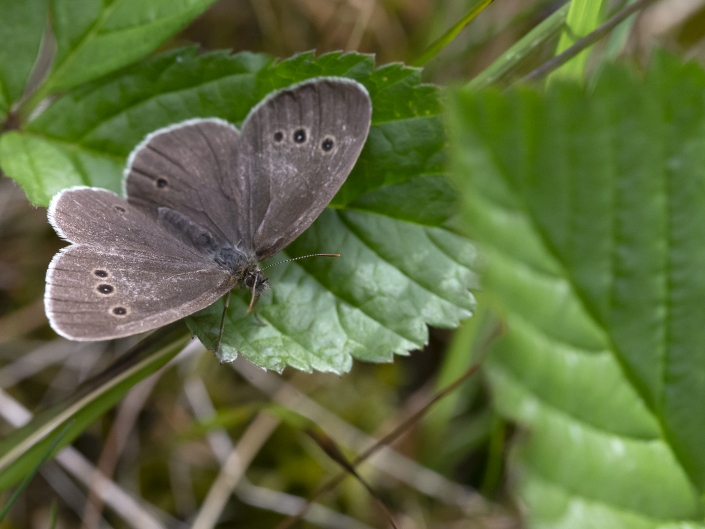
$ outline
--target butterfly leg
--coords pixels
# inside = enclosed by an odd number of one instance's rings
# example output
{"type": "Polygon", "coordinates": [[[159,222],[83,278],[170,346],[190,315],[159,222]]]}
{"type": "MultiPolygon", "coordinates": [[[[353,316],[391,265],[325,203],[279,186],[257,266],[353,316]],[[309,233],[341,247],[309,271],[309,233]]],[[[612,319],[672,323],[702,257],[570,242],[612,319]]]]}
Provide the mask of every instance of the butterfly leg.
{"type": "Polygon", "coordinates": [[[248,314],[253,308],[257,297],[256,292],[256,285],[255,283],[252,287],[252,291],[251,300],[247,310],[248,314]]]}
{"type": "Polygon", "coordinates": [[[229,305],[230,295],[230,290],[224,297],[224,307],[221,319],[219,331],[215,353],[220,355],[220,351],[225,320],[226,313],[229,305]]]}

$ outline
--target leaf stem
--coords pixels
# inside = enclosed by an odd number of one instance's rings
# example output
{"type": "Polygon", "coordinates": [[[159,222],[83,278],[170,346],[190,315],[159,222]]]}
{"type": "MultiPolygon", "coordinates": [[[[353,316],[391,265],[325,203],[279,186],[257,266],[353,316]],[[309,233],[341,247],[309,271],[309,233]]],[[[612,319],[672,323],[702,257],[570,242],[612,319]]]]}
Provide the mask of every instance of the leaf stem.
{"type": "Polygon", "coordinates": [[[531,72],[521,80],[523,82],[537,80],[561,66],[585,49],[601,39],[619,24],[631,15],[644,8],[656,0],[636,0],[635,2],[625,7],[588,35],[579,40],[564,52],[547,61],[542,65],[531,72]]]}
{"type": "Polygon", "coordinates": [[[55,450],[62,439],[66,434],[74,421],[71,421],[66,423],[61,431],[57,435],[49,447],[44,453],[40,459],[29,473],[24,476],[24,477],[0,512],[0,522],[2,522],[12,506],[38,471],[40,467],[44,464],[55,450]]]}
{"type": "Polygon", "coordinates": [[[565,4],[545,19],[506,51],[488,67],[464,86],[468,90],[479,90],[495,82],[512,69],[534,50],[557,33],[564,25],[570,4],[565,4]]]}

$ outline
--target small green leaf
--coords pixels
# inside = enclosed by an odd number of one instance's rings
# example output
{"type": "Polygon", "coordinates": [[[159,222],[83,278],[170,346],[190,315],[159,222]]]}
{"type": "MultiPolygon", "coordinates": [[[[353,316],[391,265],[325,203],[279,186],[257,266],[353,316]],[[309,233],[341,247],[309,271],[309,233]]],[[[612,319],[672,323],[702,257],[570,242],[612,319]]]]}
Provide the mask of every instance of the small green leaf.
{"type": "Polygon", "coordinates": [[[44,92],[63,90],[97,78],[146,56],[207,8],[215,0],[159,0],[147,2],[140,0],[117,0],[110,2],[99,0],[52,0],[51,5],[53,30],[57,41],[57,50],[52,72],[46,82],[44,92]]]}
{"type": "Polygon", "coordinates": [[[487,363],[499,412],[529,428],[531,434],[513,453],[519,493],[532,510],[532,526],[593,527],[595,519],[583,517],[580,524],[571,509],[589,509],[608,527],[664,527],[675,521],[701,521],[704,512],[700,497],[705,488],[705,428],[701,417],[705,398],[705,305],[705,241],[701,229],[705,222],[705,74],[699,66],[682,64],[660,53],[643,79],[624,67],[607,66],[589,91],[577,84],[556,82],[543,94],[524,87],[507,93],[462,91],[455,93],[448,111],[456,182],[464,195],[466,227],[481,246],[486,264],[483,282],[508,326],[487,363]]]}
{"type": "Polygon", "coordinates": [[[4,43],[0,47],[0,123],[9,110],[11,105],[19,99],[25,88],[26,83],[37,57],[43,33],[47,24],[47,0],[0,0],[0,42],[4,43]]]}
{"type": "Polygon", "coordinates": [[[112,176],[122,171],[124,164],[123,158],[105,153],[91,151],[87,149],[77,149],[63,141],[43,136],[13,131],[0,136],[0,159],[3,171],[21,184],[30,201],[36,204],[48,204],[52,196],[63,189],[77,185],[90,185],[107,188],[120,194],[121,190],[120,182],[112,176]]]}

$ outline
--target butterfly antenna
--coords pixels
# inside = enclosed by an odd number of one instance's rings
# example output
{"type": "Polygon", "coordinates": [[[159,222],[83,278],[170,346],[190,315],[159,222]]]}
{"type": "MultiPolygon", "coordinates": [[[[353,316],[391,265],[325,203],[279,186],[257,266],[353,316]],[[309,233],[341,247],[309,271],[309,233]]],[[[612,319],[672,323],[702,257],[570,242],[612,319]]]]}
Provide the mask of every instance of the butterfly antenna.
{"type": "Polygon", "coordinates": [[[298,257],[289,259],[275,263],[269,265],[261,269],[262,270],[278,265],[307,258],[314,257],[340,257],[340,254],[319,253],[317,254],[312,254],[298,257]]]}
{"type": "Polygon", "coordinates": [[[229,305],[230,291],[223,297],[225,298],[224,307],[222,314],[217,342],[216,351],[215,351],[217,355],[221,353],[221,346],[222,338],[224,327],[226,313],[229,305]]]}

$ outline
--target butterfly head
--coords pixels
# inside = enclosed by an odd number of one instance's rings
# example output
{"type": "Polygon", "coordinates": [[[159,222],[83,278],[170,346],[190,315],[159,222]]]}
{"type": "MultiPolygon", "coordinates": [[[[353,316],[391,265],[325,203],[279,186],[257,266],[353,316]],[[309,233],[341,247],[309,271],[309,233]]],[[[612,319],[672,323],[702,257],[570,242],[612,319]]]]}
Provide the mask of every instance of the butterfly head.
{"type": "Polygon", "coordinates": [[[253,290],[254,294],[258,296],[269,290],[269,281],[264,275],[263,271],[256,267],[246,269],[243,279],[243,282],[246,288],[253,290]]]}
{"type": "Polygon", "coordinates": [[[243,275],[243,282],[246,288],[250,289],[252,293],[251,300],[247,312],[249,313],[254,306],[256,298],[267,290],[269,287],[268,279],[264,275],[263,271],[259,269],[255,264],[246,268],[243,275]]]}

